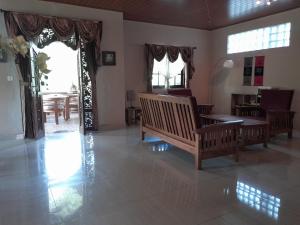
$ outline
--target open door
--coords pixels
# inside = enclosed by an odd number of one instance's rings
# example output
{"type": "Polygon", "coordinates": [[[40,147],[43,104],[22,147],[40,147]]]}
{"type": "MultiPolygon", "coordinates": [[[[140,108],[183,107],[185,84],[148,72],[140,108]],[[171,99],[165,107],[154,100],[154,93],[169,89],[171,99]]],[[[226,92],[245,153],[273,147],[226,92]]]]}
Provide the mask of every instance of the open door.
{"type": "Polygon", "coordinates": [[[43,118],[43,105],[42,96],[40,92],[40,83],[38,78],[39,74],[38,68],[36,62],[37,54],[33,48],[31,48],[30,51],[30,55],[33,60],[31,60],[31,79],[30,86],[32,101],[31,100],[32,116],[32,124],[33,130],[32,134],[30,138],[34,138],[36,139],[44,137],[45,135],[44,123],[43,118]]]}
{"type": "Polygon", "coordinates": [[[96,77],[91,75],[89,71],[89,66],[87,58],[87,51],[86,47],[82,41],[78,56],[79,85],[80,93],[80,129],[82,132],[84,134],[91,131],[98,131],[98,115],[97,111],[96,84],[96,77]]]}
{"type": "Polygon", "coordinates": [[[83,103],[82,83],[82,76],[81,59],[81,55],[80,48],[77,54],[77,58],[78,72],[78,81],[79,99],[79,129],[80,133],[85,134],[84,120],[83,103]]]}

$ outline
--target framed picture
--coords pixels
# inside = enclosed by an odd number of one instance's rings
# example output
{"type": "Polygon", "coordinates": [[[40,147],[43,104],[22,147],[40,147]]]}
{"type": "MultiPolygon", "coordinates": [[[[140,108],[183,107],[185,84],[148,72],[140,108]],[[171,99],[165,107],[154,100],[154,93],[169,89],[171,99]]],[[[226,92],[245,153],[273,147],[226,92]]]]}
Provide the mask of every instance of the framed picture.
{"type": "Polygon", "coordinates": [[[1,48],[0,49],[0,62],[7,62],[7,53],[5,49],[1,48]]]}
{"type": "Polygon", "coordinates": [[[113,51],[103,51],[102,54],[102,64],[104,65],[111,66],[116,65],[116,53],[113,51]]]}

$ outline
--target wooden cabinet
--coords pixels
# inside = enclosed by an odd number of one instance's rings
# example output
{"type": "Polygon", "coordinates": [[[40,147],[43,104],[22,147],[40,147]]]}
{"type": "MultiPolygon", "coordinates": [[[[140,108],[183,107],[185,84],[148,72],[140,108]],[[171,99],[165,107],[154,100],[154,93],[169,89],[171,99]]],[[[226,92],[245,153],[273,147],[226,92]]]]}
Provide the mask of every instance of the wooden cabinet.
{"type": "Polygon", "coordinates": [[[126,121],[127,125],[137,124],[137,123],[140,119],[141,109],[139,108],[133,107],[129,107],[125,109],[126,117],[126,121]]]}
{"type": "Polygon", "coordinates": [[[237,115],[236,111],[238,107],[239,109],[244,106],[251,107],[257,107],[259,104],[259,100],[257,96],[258,95],[252,94],[243,94],[233,93],[231,99],[231,114],[233,115],[237,115]]]}

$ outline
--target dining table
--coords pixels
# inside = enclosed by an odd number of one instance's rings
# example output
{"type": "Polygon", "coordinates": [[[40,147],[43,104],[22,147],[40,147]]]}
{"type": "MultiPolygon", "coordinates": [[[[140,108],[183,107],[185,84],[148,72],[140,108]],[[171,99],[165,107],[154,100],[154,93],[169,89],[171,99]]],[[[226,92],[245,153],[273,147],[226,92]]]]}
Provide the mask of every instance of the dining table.
{"type": "Polygon", "coordinates": [[[56,124],[59,124],[59,119],[58,119],[61,112],[63,112],[64,118],[66,121],[67,119],[67,118],[65,114],[66,111],[68,111],[68,104],[67,104],[69,96],[78,96],[78,94],[73,93],[59,94],[61,93],[56,94],[55,93],[51,94],[43,94],[43,100],[44,112],[47,113],[53,112],[55,116],[55,120],[56,124]]]}

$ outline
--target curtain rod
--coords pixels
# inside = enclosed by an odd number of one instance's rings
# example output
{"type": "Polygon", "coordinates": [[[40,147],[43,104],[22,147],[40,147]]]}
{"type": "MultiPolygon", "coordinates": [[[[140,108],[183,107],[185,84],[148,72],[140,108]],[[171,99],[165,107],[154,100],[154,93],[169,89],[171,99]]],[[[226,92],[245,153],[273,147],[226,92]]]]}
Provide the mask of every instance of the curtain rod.
{"type": "MultiPolygon", "coordinates": [[[[145,43],[145,45],[158,45],[160,44],[153,44],[145,43]]],[[[194,50],[195,50],[198,48],[196,47],[190,47],[194,50]]],[[[162,46],[171,46],[173,45],[160,45],[162,46]]],[[[185,47],[183,46],[173,46],[175,47],[185,47]]]]}
{"type": "Polygon", "coordinates": [[[41,16],[48,18],[64,18],[69,19],[74,21],[78,21],[82,20],[91,21],[97,23],[102,22],[102,21],[87,19],[74,18],[70,17],[56,16],[45,15],[37,13],[23,12],[12,11],[1,9],[0,8],[0,12],[8,12],[19,13],[30,14],[34,15],[41,16]]]}

